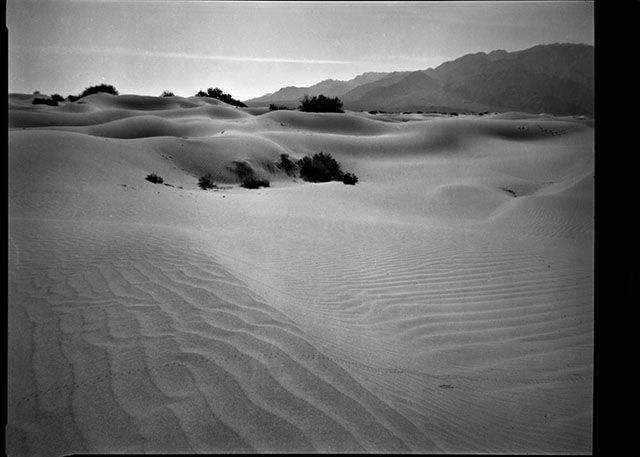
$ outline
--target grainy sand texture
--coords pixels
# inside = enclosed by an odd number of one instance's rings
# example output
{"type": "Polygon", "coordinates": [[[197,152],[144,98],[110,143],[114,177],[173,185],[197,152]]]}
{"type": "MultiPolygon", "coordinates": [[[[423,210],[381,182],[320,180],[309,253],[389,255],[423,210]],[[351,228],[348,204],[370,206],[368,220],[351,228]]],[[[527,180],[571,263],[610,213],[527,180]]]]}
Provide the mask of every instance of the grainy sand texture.
{"type": "Polygon", "coordinates": [[[96,94],[56,107],[32,104],[33,95],[8,95],[9,221],[7,451],[8,456],[59,456],[73,453],[302,452],[489,453],[591,453],[593,348],[594,124],[589,119],[515,113],[449,116],[422,114],[322,114],[233,107],[213,99],[96,94]],[[283,153],[296,159],[322,151],[329,153],[361,180],[354,187],[337,182],[314,184],[287,176],[273,165],[283,153]],[[272,187],[248,190],[238,186],[232,162],[243,161],[272,187]],[[220,188],[206,191],[198,187],[198,177],[210,172],[220,188]],[[150,172],[164,177],[164,185],[144,180],[150,172]]]}

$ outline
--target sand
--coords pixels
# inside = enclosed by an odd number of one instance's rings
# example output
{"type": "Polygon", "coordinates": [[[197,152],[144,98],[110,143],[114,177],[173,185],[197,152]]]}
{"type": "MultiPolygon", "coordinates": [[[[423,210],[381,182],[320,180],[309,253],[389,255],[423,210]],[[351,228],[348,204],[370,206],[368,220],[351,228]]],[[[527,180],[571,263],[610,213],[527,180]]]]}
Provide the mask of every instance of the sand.
{"type": "Polygon", "coordinates": [[[593,376],[593,120],[518,113],[453,117],[415,114],[320,114],[235,108],[211,99],[98,94],[58,107],[31,105],[32,95],[9,95],[9,189],[8,402],[7,455],[56,456],[72,453],[211,452],[587,453],[591,452],[593,376]],[[356,186],[295,181],[271,166],[283,152],[297,158],[323,150],[360,178],[356,186]],[[253,190],[237,187],[232,161],[245,161],[273,187],[253,190]],[[196,179],[210,171],[222,188],[200,191],[196,179]],[[145,181],[148,173],[159,173],[170,186],[145,181]]]}

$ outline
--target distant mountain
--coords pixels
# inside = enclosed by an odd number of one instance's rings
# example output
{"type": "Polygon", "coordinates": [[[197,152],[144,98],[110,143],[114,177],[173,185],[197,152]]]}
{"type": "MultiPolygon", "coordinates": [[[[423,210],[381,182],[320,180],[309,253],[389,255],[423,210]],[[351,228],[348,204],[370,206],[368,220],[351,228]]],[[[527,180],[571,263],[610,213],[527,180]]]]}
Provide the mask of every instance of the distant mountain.
{"type": "Polygon", "coordinates": [[[526,50],[509,53],[503,50],[465,55],[453,61],[446,62],[434,69],[413,72],[391,85],[362,92],[363,86],[346,94],[343,99],[345,108],[355,110],[428,110],[436,106],[448,111],[500,111],[513,110],[538,113],[543,112],[555,114],[594,114],[594,46],[573,44],[554,44],[536,46],[526,50]]]}
{"type": "Polygon", "coordinates": [[[377,72],[368,72],[357,76],[351,80],[345,81],[330,79],[324,80],[316,84],[309,87],[299,87],[291,86],[285,87],[273,93],[267,94],[263,96],[244,101],[249,106],[263,105],[272,103],[287,106],[294,105],[296,108],[299,104],[298,100],[306,94],[311,95],[318,95],[322,94],[331,97],[339,97],[358,86],[375,81],[387,75],[387,73],[377,72]]]}
{"type": "Polygon", "coordinates": [[[436,67],[423,70],[386,73],[366,73],[350,81],[326,80],[307,88],[284,88],[275,93],[244,102],[258,104],[290,102],[291,107],[297,106],[297,99],[305,94],[335,96],[340,97],[346,109],[360,110],[413,111],[419,110],[458,111],[521,111],[537,113],[544,112],[554,114],[594,114],[594,46],[580,44],[552,44],[535,46],[525,50],[510,52],[499,50],[469,54],[436,67]]]}

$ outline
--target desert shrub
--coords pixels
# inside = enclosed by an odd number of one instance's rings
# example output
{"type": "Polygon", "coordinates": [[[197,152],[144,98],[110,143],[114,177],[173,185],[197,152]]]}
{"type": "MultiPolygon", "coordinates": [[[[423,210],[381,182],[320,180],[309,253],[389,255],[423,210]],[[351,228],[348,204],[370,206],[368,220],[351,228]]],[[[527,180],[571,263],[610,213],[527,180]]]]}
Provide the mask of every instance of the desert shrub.
{"type": "Polygon", "coordinates": [[[176,95],[173,92],[165,90],[165,91],[162,92],[161,97],[172,97],[176,95]]]}
{"type": "Polygon", "coordinates": [[[37,90],[33,92],[33,95],[41,95],[41,92],[37,90]]]}
{"type": "Polygon", "coordinates": [[[155,184],[161,184],[164,182],[163,178],[158,175],[154,173],[153,173],[146,175],[146,180],[155,184]]]}
{"type": "Polygon", "coordinates": [[[98,93],[105,93],[118,96],[119,94],[115,87],[111,85],[103,84],[99,85],[93,86],[87,88],[80,94],[79,98],[98,93]]]}
{"type": "Polygon", "coordinates": [[[52,94],[50,98],[55,101],[58,102],[64,102],[65,99],[60,95],[58,94],[52,94]]]}
{"type": "Polygon", "coordinates": [[[275,104],[271,104],[269,105],[269,109],[270,111],[281,110],[289,110],[289,108],[288,107],[283,105],[279,106],[275,104]]]}
{"type": "Polygon", "coordinates": [[[283,170],[288,176],[295,176],[295,171],[297,166],[295,162],[291,160],[288,154],[280,154],[280,161],[276,165],[279,169],[283,170]]]}
{"type": "Polygon", "coordinates": [[[346,185],[355,185],[358,181],[358,177],[351,173],[345,173],[342,178],[342,182],[346,185]]]}
{"type": "Polygon", "coordinates": [[[246,179],[242,182],[241,186],[249,189],[254,189],[262,187],[270,187],[270,185],[269,180],[252,177],[246,179]]]}
{"type": "Polygon", "coordinates": [[[333,98],[322,95],[310,97],[306,94],[300,101],[301,104],[299,108],[301,111],[308,112],[331,112],[342,113],[343,104],[338,97],[333,98]]]}
{"type": "Polygon", "coordinates": [[[242,161],[233,161],[234,168],[233,170],[240,181],[244,181],[251,178],[255,177],[254,171],[251,166],[247,163],[242,161]]]}
{"type": "Polygon", "coordinates": [[[37,105],[42,104],[50,106],[58,106],[58,102],[54,100],[50,99],[42,98],[35,98],[32,103],[32,104],[37,105]]]}
{"type": "Polygon", "coordinates": [[[229,94],[224,93],[221,89],[217,88],[208,88],[206,92],[201,90],[195,95],[198,97],[205,97],[214,98],[224,102],[231,105],[239,107],[247,107],[247,105],[240,101],[235,99],[229,94]]]}
{"type": "Polygon", "coordinates": [[[213,179],[213,176],[209,173],[207,173],[199,178],[198,184],[201,189],[205,190],[209,189],[218,188],[213,179]]]}
{"type": "Polygon", "coordinates": [[[368,111],[368,113],[373,115],[378,114],[378,111],[376,110],[370,110],[372,111],[368,111]]]}
{"type": "Polygon", "coordinates": [[[324,153],[322,151],[313,155],[313,157],[306,156],[299,160],[298,163],[300,177],[309,182],[326,182],[342,179],[343,173],[337,161],[328,153],[324,153]]]}
{"type": "Polygon", "coordinates": [[[70,102],[74,102],[81,98],[79,96],[69,95],[68,94],[67,99],[70,102]]]}

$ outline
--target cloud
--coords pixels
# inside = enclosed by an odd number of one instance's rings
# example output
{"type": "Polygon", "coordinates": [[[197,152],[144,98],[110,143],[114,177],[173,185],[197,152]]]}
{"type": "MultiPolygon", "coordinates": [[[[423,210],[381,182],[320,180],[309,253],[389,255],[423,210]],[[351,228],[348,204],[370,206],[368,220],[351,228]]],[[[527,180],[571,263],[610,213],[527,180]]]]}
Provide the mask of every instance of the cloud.
{"type": "Polygon", "coordinates": [[[93,48],[73,46],[45,46],[41,47],[25,46],[14,46],[12,50],[45,53],[49,52],[63,54],[93,54],[123,56],[138,57],[150,57],[197,60],[222,61],[249,62],[288,63],[307,64],[345,64],[362,63],[362,62],[339,60],[306,59],[283,58],[240,56],[225,56],[217,55],[154,51],[125,49],[121,48],[93,48]]]}

